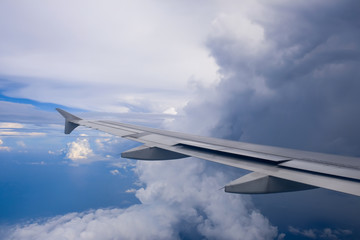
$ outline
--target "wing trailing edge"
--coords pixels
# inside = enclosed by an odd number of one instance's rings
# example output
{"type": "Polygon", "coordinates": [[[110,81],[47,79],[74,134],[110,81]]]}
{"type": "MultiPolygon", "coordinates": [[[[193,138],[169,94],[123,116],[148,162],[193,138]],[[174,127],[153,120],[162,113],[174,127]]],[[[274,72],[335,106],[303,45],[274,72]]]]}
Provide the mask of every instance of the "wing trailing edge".
{"type": "Polygon", "coordinates": [[[145,160],[165,160],[182,158],[191,156],[247,170],[253,172],[225,185],[225,191],[235,193],[272,193],[304,190],[319,187],[350,194],[360,196],[360,158],[318,153],[239,142],[221,139],[205,137],[135,125],[103,120],[98,121],[82,119],[59,108],[55,109],[65,118],[65,134],[70,134],[77,126],[84,126],[145,144],[141,146],[122,153],[122,157],[145,160]]]}

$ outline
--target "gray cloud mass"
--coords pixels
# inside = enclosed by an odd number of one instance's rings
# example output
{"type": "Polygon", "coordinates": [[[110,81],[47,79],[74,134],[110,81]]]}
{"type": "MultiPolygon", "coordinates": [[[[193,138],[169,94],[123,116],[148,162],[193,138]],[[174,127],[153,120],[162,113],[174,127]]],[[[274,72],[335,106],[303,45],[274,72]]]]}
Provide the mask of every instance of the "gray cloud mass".
{"type": "MultiPolygon", "coordinates": [[[[360,5],[359,1],[316,1],[311,4],[299,2],[265,2],[260,11],[250,16],[253,25],[261,30],[263,35],[254,41],[247,41],[248,36],[233,34],[238,29],[230,29],[227,33],[211,34],[206,44],[220,67],[220,72],[223,76],[215,92],[208,95],[208,89],[204,90],[201,100],[196,99],[188,105],[186,111],[189,116],[196,115],[195,120],[204,112],[198,113],[199,109],[207,109],[216,120],[212,120],[212,135],[238,140],[289,147],[359,156],[360,116],[359,102],[360,98],[360,64],[360,16],[358,12],[360,5]],[[250,50],[256,41],[256,51],[250,50]]],[[[226,16],[217,20],[228,26],[226,16]]]]}
{"type": "MultiPolygon", "coordinates": [[[[184,108],[187,116],[193,116],[184,123],[208,131],[213,136],[254,143],[347,155],[360,156],[359,146],[360,140],[360,110],[359,106],[360,98],[360,16],[358,12],[360,5],[359,1],[315,1],[311,4],[298,1],[286,2],[271,1],[263,4],[249,15],[248,25],[257,31],[240,34],[237,26],[244,26],[244,20],[235,14],[219,16],[207,42],[207,46],[220,67],[221,80],[215,89],[199,88],[199,96],[184,108]],[[218,25],[223,26],[219,31],[218,25]]],[[[358,198],[320,189],[306,192],[261,196],[253,196],[254,203],[281,231],[285,231],[290,222],[309,229],[324,222],[334,227],[358,229],[360,211],[358,198]]],[[[343,239],[350,239],[360,234],[356,229],[351,236],[343,236],[343,239]]]]}

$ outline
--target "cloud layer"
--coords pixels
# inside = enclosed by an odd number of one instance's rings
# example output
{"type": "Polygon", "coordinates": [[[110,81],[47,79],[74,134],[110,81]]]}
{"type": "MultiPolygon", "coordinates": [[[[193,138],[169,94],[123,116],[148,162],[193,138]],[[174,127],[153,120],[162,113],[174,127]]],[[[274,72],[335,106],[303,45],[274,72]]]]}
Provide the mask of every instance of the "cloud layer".
{"type": "Polygon", "coordinates": [[[23,226],[17,226],[12,229],[9,239],[112,239],[174,239],[191,238],[224,239],[273,239],[277,234],[277,229],[269,224],[267,219],[251,207],[249,200],[238,195],[227,194],[218,190],[228,179],[225,175],[212,169],[208,169],[202,160],[189,159],[180,161],[162,162],[138,162],[136,169],[139,173],[140,179],[147,186],[136,191],[136,195],[142,203],[126,209],[100,209],[82,213],[73,213],[49,219],[44,222],[34,223],[23,226]]]}
{"type": "Polygon", "coordinates": [[[163,112],[171,107],[182,107],[188,99],[187,82],[191,80],[201,81],[205,84],[215,80],[217,67],[213,60],[208,54],[203,44],[209,26],[210,8],[194,2],[189,10],[187,2],[170,2],[162,1],[150,4],[146,1],[140,0],[130,2],[107,0],[100,3],[96,1],[78,1],[69,8],[69,2],[57,1],[46,3],[36,1],[30,4],[25,1],[16,2],[4,1],[0,2],[0,31],[3,37],[0,43],[0,76],[18,87],[4,91],[7,96],[27,98],[43,102],[50,102],[79,108],[112,112],[127,112],[137,108],[147,111],[163,112]],[[66,91],[68,97],[63,97],[66,91]]]}

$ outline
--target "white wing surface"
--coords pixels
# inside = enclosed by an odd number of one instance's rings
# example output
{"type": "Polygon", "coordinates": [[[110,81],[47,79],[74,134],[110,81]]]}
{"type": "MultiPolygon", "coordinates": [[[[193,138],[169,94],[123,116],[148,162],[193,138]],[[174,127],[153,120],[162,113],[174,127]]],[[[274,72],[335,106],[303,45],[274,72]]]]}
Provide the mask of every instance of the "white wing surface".
{"type": "Polygon", "coordinates": [[[165,160],[182,158],[191,156],[227,165],[252,171],[252,172],[233,181],[225,186],[225,191],[235,193],[271,193],[304,190],[319,187],[360,196],[360,158],[349,157],[310,152],[267,146],[239,142],[193,135],[116,122],[102,120],[98,121],[84,120],[61,109],[56,109],[65,119],[65,134],[69,134],[78,126],[84,126],[143,143],[142,146],[121,153],[122,157],[143,160],[165,160]]]}

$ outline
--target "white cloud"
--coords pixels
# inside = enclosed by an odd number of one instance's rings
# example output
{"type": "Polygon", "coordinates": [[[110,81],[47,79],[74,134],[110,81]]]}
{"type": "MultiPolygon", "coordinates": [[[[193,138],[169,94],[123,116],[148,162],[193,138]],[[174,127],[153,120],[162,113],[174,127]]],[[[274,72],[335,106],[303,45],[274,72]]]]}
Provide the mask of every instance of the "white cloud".
{"type": "Polygon", "coordinates": [[[53,155],[61,155],[68,152],[68,149],[64,148],[55,150],[50,150],[49,149],[48,154],[53,155]]]}
{"type": "Polygon", "coordinates": [[[100,149],[103,149],[104,147],[104,142],[108,141],[108,139],[96,139],[95,142],[100,149]]]}
{"type": "Polygon", "coordinates": [[[10,147],[4,146],[0,146],[0,151],[8,151],[8,152],[12,149],[10,147]]]}
{"type": "Polygon", "coordinates": [[[32,165],[45,165],[47,164],[43,161],[39,162],[33,162],[29,163],[32,165]]]}
{"type": "Polygon", "coordinates": [[[175,108],[173,107],[171,107],[167,109],[162,113],[172,115],[177,115],[178,114],[175,108]]]}
{"type": "MultiPolygon", "coordinates": [[[[44,136],[47,134],[44,132],[38,132],[39,126],[38,126],[34,124],[24,124],[13,122],[1,122],[0,125],[0,136],[28,136],[32,137],[40,136],[44,136]]],[[[0,112],[0,117],[1,121],[2,119],[6,120],[8,118],[19,119],[16,117],[12,116],[12,112],[20,111],[19,115],[24,115],[24,107],[26,106],[28,109],[32,114],[34,116],[38,111],[33,112],[35,111],[33,110],[31,105],[21,104],[8,103],[0,101],[0,110],[3,110],[2,114],[3,113],[7,115],[8,116],[4,118],[0,112]]]]}
{"type": "Polygon", "coordinates": [[[111,163],[112,166],[124,169],[125,170],[129,168],[133,168],[136,167],[136,160],[124,159],[122,159],[119,161],[111,163]]]}
{"type": "Polygon", "coordinates": [[[8,151],[8,153],[11,149],[11,148],[6,146],[2,146],[1,145],[3,145],[4,141],[3,143],[3,140],[0,139],[0,145],[0,151],[8,151]]]}
{"type": "MultiPolygon", "coordinates": [[[[88,138],[82,136],[86,136],[88,135],[83,135],[75,140],[67,144],[67,150],[62,149],[56,152],[50,151],[49,150],[49,154],[61,153],[66,152],[66,158],[71,160],[74,165],[87,164],[98,161],[109,161],[109,162],[117,160],[119,157],[113,155],[113,154],[118,155],[119,151],[118,147],[120,142],[125,140],[120,138],[115,137],[109,138],[103,138],[91,139],[91,142],[88,138]]],[[[130,165],[125,161],[124,163],[123,161],[117,165],[114,163],[111,165],[118,167],[121,165],[122,168],[126,169],[126,167],[130,165]]],[[[111,172],[114,174],[115,172],[111,172]]]]}
{"type": "Polygon", "coordinates": [[[176,220],[168,218],[164,213],[165,209],[159,205],[153,208],[142,205],[135,205],[125,210],[119,209],[104,209],[82,213],[73,213],[51,219],[42,224],[36,223],[22,227],[18,226],[15,228],[13,233],[9,239],[39,239],[99,239],[128,239],[172,239],[176,238],[171,227],[176,220]]]}
{"type": "Polygon", "coordinates": [[[129,189],[128,189],[124,192],[129,193],[136,193],[137,190],[133,188],[129,189]]]}
{"type": "Polygon", "coordinates": [[[120,174],[119,170],[115,169],[113,170],[112,170],[109,172],[113,175],[120,175],[120,174]]]}
{"type": "Polygon", "coordinates": [[[142,204],[134,205],[126,209],[106,209],[92,210],[88,212],[68,214],[37,223],[15,226],[11,231],[10,239],[151,239],[180,239],[180,235],[192,238],[222,239],[273,239],[277,234],[276,228],[270,225],[267,219],[254,209],[249,208],[250,204],[248,198],[237,195],[229,194],[216,190],[227,180],[225,174],[205,172],[205,163],[200,160],[189,159],[180,161],[158,162],[138,162],[137,170],[141,179],[147,186],[138,190],[129,189],[125,192],[135,192],[142,204]]]}
{"type": "Polygon", "coordinates": [[[4,129],[13,128],[23,128],[24,126],[23,124],[11,122],[1,122],[0,124],[0,128],[6,128],[4,129]]]}
{"type": "Polygon", "coordinates": [[[0,60],[0,72],[15,81],[24,84],[23,88],[7,90],[6,94],[15,97],[29,98],[45,102],[54,102],[75,107],[114,112],[127,112],[133,105],[150,110],[161,112],[172,106],[179,107],[183,106],[189,98],[187,91],[187,82],[193,78],[206,84],[217,79],[217,66],[203,45],[210,25],[213,12],[212,5],[207,6],[197,3],[191,3],[192,8],[188,8],[188,3],[184,2],[150,3],[146,1],[113,1],[109,0],[100,2],[83,0],[73,4],[70,9],[67,2],[59,1],[48,3],[36,1],[29,5],[26,1],[14,3],[1,1],[0,8],[0,30],[4,36],[0,42],[1,55],[0,60]],[[12,22],[11,28],[4,22],[12,22]],[[27,28],[22,24],[27,21],[27,28]],[[185,17],[183,12],[188,12],[185,17]]]}
{"type": "Polygon", "coordinates": [[[0,135],[3,136],[46,136],[46,133],[42,132],[23,132],[7,131],[0,131],[0,135]]]}
{"type": "Polygon", "coordinates": [[[87,163],[92,162],[92,161],[91,157],[95,157],[93,151],[90,147],[90,145],[88,139],[84,138],[77,138],[76,141],[68,143],[68,151],[66,155],[67,158],[71,160],[75,163],[87,163]]]}

